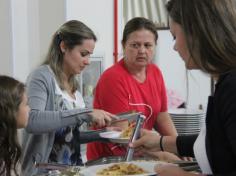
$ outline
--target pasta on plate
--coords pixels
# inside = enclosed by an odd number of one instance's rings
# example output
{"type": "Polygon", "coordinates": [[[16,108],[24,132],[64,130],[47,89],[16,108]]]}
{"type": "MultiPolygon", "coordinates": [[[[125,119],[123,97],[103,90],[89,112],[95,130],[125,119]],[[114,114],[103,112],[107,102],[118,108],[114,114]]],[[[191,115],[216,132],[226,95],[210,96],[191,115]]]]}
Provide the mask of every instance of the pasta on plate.
{"type": "Polygon", "coordinates": [[[116,163],[118,164],[114,164],[97,172],[96,175],[99,176],[118,176],[129,175],[144,174],[148,172],[146,171],[142,168],[134,164],[130,163],[116,163]]]}
{"type": "Polygon", "coordinates": [[[166,164],[165,162],[157,161],[145,161],[142,160],[138,161],[124,162],[105,164],[100,164],[87,167],[86,167],[80,171],[81,176],[125,176],[146,176],[155,175],[154,168],[156,165],[163,164],[161,165],[166,164]]]}
{"type": "Polygon", "coordinates": [[[120,138],[130,138],[133,133],[134,129],[134,123],[130,123],[128,127],[129,128],[127,128],[124,130],[122,132],[120,136],[120,138]]]}

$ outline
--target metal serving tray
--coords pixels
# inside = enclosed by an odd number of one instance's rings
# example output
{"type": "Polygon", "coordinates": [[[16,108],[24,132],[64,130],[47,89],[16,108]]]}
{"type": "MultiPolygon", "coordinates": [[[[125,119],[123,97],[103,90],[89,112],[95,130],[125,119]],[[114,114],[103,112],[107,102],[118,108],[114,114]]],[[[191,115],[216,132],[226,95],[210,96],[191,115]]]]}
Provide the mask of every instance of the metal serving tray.
{"type": "MultiPolygon", "coordinates": [[[[125,157],[117,156],[111,156],[109,157],[105,157],[95,160],[91,160],[86,162],[85,165],[86,166],[90,166],[103,164],[116,163],[125,161],[125,157]]],[[[134,157],[133,160],[136,161],[140,160],[151,161],[156,161],[154,160],[159,161],[155,159],[154,159],[151,157],[134,157]]]]}
{"type": "MultiPolygon", "coordinates": [[[[87,167],[97,165],[108,164],[112,163],[125,162],[125,157],[117,156],[111,156],[109,157],[105,157],[95,160],[88,161],[85,163],[85,167],[87,167]]],[[[171,163],[176,164],[183,169],[187,171],[195,171],[200,172],[200,169],[196,161],[176,161],[171,163]]],[[[137,161],[158,161],[158,160],[152,157],[136,157],[132,160],[137,161]]]]}

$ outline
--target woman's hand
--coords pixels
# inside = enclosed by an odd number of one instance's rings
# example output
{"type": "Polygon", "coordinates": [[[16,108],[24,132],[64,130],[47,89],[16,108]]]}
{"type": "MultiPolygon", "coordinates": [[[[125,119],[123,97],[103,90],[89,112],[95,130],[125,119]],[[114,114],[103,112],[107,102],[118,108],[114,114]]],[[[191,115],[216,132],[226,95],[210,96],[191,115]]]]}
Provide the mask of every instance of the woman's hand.
{"type": "Polygon", "coordinates": [[[140,151],[141,152],[150,151],[154,152],[155,151],[160,151],[160,144],[159,146],[160,136],[159,137],[158,133],[154,132],[149,130],[141,129],[141,137],[132,143],[128,145],[140,151]]]}
{"type": "Polygon", "coordinates": [[[196,174],[191,173],[187,172],[180,168],[180,167],[169,164],[165,165],[156,165],[154,169],[155,171],[158,175],[159,176],[196,176],[196,174]]]}
{"type": "Polygon", "coordinates": [[[110,124],[111,121],[113,117],[114,117],[116,116],[112,114],[103,110],[95,109],[94,108],[93,112],[89,113],[90,116],[91,114],[92,119],[92,123],[94,123],[99,127],[104,127],[106,125],[110,124]]]}
{"type": "Polygon", "coordinates": [[[164,152],[160,151],[156,152],[152,152],[148,150],[144,152],[146,153],[145,154],[149,156],[157,158],[159,160],[168,162],[179,161],[182,159],[180,158],[176,155],[172,153],[168,152],[164,152]]]}

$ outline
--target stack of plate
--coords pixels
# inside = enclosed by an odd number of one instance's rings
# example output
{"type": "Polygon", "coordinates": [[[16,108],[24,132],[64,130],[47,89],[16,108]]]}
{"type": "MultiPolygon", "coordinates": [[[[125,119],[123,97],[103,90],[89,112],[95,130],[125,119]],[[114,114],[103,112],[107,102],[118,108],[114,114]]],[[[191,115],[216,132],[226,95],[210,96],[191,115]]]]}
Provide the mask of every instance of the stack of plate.
{"type": "Polygon", "coordinates": [[[186,135],[197,134],[199,133],[202,126],[204,125],[205,121],[205,113],[203,110],[191,109],[187,109],[181,108],[179,109],[173,109],[169,110],[169,113],[172,118],[173,121],[179,135],[186,135]]]}

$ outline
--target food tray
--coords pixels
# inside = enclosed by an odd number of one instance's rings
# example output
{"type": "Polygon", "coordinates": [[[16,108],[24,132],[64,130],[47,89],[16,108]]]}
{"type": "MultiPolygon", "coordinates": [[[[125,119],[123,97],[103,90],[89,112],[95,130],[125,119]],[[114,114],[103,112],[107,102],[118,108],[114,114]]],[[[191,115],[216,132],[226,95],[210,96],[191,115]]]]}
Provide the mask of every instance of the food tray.
{"type": "MultiPolygon", "coordinates": [[[[100,158],[96,160],[91,160],[86,162],[85,164],[86,168],[87,166],[98,165],[105,164],[116,163],[125,161],[125,158],[120,156],[109,156],[111,157],[106,157],[100,158]]],[[[134,157],[134,159],[132,160],[137,161],[158,161],[157,159],[153,159],[153,157],[134,157]]]]}

